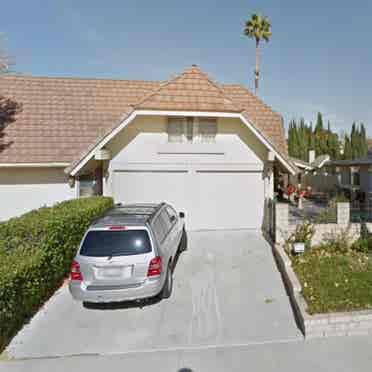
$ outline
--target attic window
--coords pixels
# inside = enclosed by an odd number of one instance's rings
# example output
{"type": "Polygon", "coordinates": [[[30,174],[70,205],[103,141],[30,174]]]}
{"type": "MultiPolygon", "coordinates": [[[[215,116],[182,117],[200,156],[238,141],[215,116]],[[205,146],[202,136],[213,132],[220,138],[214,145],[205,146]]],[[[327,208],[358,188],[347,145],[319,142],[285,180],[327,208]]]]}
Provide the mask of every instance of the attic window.
{"type": "Polygon", "coordinates": [[[215,142],[217,131],[217,120],[213,118],[181,117],[177,117],[175,118],[169,118],[168,123],[168,142],[173,143],[211,143],[215,142]]]}

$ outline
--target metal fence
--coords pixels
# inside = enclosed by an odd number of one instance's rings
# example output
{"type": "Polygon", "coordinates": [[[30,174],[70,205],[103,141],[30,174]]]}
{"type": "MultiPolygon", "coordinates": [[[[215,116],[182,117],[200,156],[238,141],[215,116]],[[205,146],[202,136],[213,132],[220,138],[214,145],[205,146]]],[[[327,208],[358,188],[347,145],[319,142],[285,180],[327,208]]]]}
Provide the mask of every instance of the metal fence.
{"type": "Polygon", "coordinates": [[[297,202],[292,202],[289,207],[289,224],[300,224],[305,221],[309,221],[315,224],[337,224],[337,203],[335,199],[333,199],[326,195],[319,195],[309,198],[303,199],[302,206],[297,202]]]}
{"type": "Polygon", "coordinates": [[[356,200],[352,201],[350,205],[350,220],[352,223],[356,223],[371,222],[372,224],[372,199],[368,199],[363,201],[356,200]]]}

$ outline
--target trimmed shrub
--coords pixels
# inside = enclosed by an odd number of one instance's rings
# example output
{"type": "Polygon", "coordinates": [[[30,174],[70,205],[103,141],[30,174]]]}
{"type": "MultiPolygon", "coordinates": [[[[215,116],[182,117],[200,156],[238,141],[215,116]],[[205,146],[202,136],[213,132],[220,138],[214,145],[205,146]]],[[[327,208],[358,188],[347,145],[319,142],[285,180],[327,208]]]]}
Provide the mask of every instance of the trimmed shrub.
{"type": "Polygon", "coordinates": [[[67,201],[50,208],[42,208],[0,224],[0,351],[23,324],[30,319],[39,308],[51,295],[58,287],[69,272],[71,262],[84,233],[94,219],[99,217],[109,208],[113,206],[112,198],[98,197],[92,197],[67,201]]]}

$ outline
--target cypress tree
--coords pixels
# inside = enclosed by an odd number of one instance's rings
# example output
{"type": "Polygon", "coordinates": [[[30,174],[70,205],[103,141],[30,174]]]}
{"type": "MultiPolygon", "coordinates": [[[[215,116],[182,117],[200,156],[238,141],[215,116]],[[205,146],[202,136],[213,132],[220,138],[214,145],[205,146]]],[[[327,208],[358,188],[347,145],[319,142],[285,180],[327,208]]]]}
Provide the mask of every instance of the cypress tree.
{"type": "Polygon", "coordinates": [[[359,157],[358,135],[358,131],[355,121],[352,125],[351,133],[350,138],[351,154],[349,159],[355,159],[359,157]]]}
{"type": "Polygon", "coordinates": [[[322,114],[319,112],[317,115],[317,120],[314,132],[314,145],[316,153],[316,156],[320,156],[326,154],[327,152],[327,137],[326,132],[324,129],[322,114]]]}
{"type": "Polygon", "coordinates": [[[344,144],[344,153],[343,158],[346,160],[352,159],[352,150],[350,137],[347,135],[345,135],[344,144]]]}
{"type": "Polygon", "coordinates": [[[315,150],[317,156],[328,154],[333,159],[353,159],[368,156],[368,141],[365,127],[362,122],[359,126],[354,122],[349,135],[342,135],[343,139],[344,151],[341,155],[341,143],[339,135],[332,131],[332,126],[329,120],[326,127],[324,126],[322,114],[318,112],[315,127],[313,130],[313,122],[307,124],[302,117],[298,123],[294,118],[289,124],[288,135],[288,150],[290,156],[307,161],[309,161],[308,155],[310,150],[315,150]]]}
{"type": "Polygon", "coordinates": [[[363,125],[365,124],[361,123],[360,131],[361,141],[361,157],[366,157],[368,154],[368,143],[365,126],[363,125]]]}

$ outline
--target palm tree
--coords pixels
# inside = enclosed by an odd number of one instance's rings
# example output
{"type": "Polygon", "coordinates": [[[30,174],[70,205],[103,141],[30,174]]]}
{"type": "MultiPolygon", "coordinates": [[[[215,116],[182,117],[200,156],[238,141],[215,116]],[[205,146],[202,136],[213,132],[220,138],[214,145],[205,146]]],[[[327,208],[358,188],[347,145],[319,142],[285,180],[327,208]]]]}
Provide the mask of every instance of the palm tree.
{"type": "Polygon", "coordinates": [[[259,68],[260,61],[259,48],[260,42],[262,39],[268,42],[272,35],[271,29],[271,25],[270,21],[268,17],[262,16],[259,14],[253,14],[250,20],[247,21],[244,30],[244,34],[250,38],[255,39],[256,43],[256,57],[255,80],[255,93],[258,94],[260,69],[259,68]]]}

